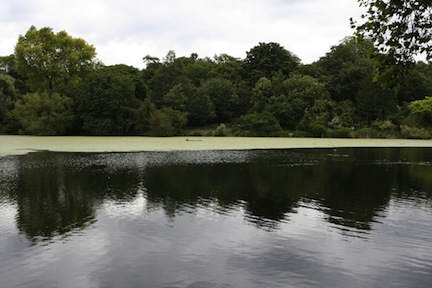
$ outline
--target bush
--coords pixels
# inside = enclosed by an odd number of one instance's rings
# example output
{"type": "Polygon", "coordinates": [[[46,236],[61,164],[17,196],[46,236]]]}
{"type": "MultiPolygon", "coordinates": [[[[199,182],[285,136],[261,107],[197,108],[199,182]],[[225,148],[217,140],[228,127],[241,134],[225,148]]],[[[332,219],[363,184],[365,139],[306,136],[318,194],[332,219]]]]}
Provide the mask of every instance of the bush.
{"type": "Polygon", "coordinates": [[[401,125],[401,135],[403,138],[412,139],[431,139],[432,135],[427,129],[423,128],[421,128],[413,127],[405,125],[401,125]]]}
{"type": "Polygon", "coordinates": [[[347,128],[337,128],[339,129],[331,130],[330,129],[328,137],[339,138],[352,138],[353,136],[353,134],[351,130],[347,128]]]}
{"type": "Polygon", "coordinates": [[[355,137],[360,138],[379,138],[380,134],[381,133],[377,130],[372,128],[361,128],[355,132],[355,137]]]}
{"type": "Polygon", "coordinates": [[[155,111],[151,114],[150,121],[150,136],[158,136],[165,137],[170,136],[179,135],[186,125],[187,121],[186,114],[182,112],[168,108],[164,108],[155,111]]]}
{"type": "Polygon", "coordinates": [[[236,136],[274,136],[278,134],[282,130],[278,121],[273,114],[266,112],[262,113],[247,114],[241,117],[236,121],[233,129],[236,136]]]}
{"type": "Polygon", "coordinates": [[[297,130],[293,133],[293,137],[301,138],[305,138],[314,137],[309,132],[298,130],[297,130]]]}
{"type": "Polygon", "coordinates": [[[295,137],[323,137],[327,136],[328,132],[328,129],[323,124],[316,122],[309,123],[305,121],[301,121],[297,127],[298,129],[295,133],[295,137]]]}
{"type": "Polygon", "coordinates": [[[385,120],[383,121],[375,121],[371,124],[371,128],[375,130],[379,131],[377,137],[380,138],[394,138],[398,137],[397,125],[393,124],[391,120],[385,120]]]}
{"type": "Polygon", "coordinates": [[[327,134],[327,128],[323,125],[319,123],[312,123],[308,128],[307,132],[308,132],[314,137],[325,137],[327,134]]]}
{"type": "Polygon", "coordinates": [[[41,135],[61,135],[65,133],[67,129],[71,127],[74,119],[73,110],[73,102],[71,98],[55,93],[51,94],[45,93],[28,93],[23,98],[23,99],[15,103],[15,108],[7,113],[10,120],[19,123],[20,134],[41,135]]]}
{"type": "Polygon", "coordinates": [[[228,130],[225,124],[224,125],[223,123],[219,125],[216,129],[214,133],[214,136],[218,136],[220,137],[229,135],[228,134],[228,130]]]}

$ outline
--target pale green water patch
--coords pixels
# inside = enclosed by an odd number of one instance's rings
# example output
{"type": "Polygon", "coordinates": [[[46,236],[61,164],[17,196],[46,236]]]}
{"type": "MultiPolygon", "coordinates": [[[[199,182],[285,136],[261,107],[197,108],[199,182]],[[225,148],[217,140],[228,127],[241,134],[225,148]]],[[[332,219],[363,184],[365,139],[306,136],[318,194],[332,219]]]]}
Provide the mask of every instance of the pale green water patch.
{"type": "Polygon", "coordinates": [[[135,136],[131,137],[113,136],[100,136],[96,137],[88,136],[0,136],[0,156],[26,154],[33,151],[78,152],[122,152],[145,151],[188,151],[211,150],[238,150],[271,149],[312,148],[361,147],[432,147],[432,140],[385,139],[345,139],[323,138],[270,138],[262,137],[258,138],[230,137],[168,137],[164,138],[154,137],[143,137],[135,136]]]}

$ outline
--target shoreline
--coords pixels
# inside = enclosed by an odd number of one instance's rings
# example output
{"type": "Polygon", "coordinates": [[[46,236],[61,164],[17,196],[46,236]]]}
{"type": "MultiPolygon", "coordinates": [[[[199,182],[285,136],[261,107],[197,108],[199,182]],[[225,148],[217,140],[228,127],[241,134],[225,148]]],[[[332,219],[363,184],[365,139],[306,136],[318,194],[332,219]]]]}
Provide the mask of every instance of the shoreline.
{"type": "Polygon", "coordinates": [[[230,150],[287,149],[312,148],[379,147],[432,147],[432,140],[392,139],[368,139],[346,138],[290,138],[254,137],[188,137],[184,136],[174,137],[121,136],[32,136],[10,135],[0,135],[0,156],[21,155],[36,151],[69,152],[93,152],[97,153],[112,152],[154,152],[187,151],[230,150]]]}

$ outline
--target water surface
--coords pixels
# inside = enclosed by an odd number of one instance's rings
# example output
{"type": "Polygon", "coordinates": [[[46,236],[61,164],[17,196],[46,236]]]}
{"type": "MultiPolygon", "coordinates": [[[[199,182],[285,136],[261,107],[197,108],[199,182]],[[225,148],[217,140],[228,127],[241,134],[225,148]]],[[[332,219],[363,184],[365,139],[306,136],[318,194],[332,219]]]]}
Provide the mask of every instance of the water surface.
{"type": "Polygon", "coordinates": [[[1,287],[429,287],[432,279],[432,148],[334,148],[324,149],[263,150],[251,151],[205,151],[118,153],[66,153],[40,152],[0,158],[0,271],[1,287]]]}

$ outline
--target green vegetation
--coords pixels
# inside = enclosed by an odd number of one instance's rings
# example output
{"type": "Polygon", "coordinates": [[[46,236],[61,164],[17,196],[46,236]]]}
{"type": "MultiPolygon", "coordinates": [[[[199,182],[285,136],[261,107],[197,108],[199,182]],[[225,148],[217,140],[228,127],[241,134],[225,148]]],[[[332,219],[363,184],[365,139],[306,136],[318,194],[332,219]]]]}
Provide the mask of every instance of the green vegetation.
{"type": "Polygon", "coordinates": [[[358,0],[360,6],[366,8],[366,12],[362,16],[362,21],[358,24],[355,20],[351,19],[352,28],[356,28],[356,35],[362,38],[370,39],[375,47],[373,54],[375,58],[379,63],[377,67],[377,76],[384,85],[389,86],[399,86],[399,82],[403,80],[406,74],[410,72],[411,67],[415,64],[414,56],[422,53],[430,61],[432,58],[432,19],[431,15],[432,9],[432,4],[430,0],[407,0],[403,1],[383,0],[358,0]]]}
{"type": "MultiPolygon", "coordinates": [[[[199,58],[197,54],[186,57],[177,57],[174,51],[169,51],[163,60],[148,55],[142,58],[147,66],[142,70],[126,65],[106,66],[96,60],[95,48],[81,39],[71,37],[64,31],[57,33],[46,27],[39,30],[32,26],[24,36],[19,36],[14,55],[0,57],[0,133],[7,134],[51,135],[138,135],[161,136],[188,135],[243,136],[296,136],[319,137],[414,138],[429,139],[432,135],[432,68],[431,63],[417,62],[407,66],[403,76],[396,86],[385,86],[385,77],[376,74],[383,65],[376,53],[384,53],[374,46],[374,41],[358,37],[348,37],[313,64],[305,65],[292,53],[276,43],[261,43],[247,51],[245,59],[238,59],[225,54],[217,55],[213,58],[199,58]]],[[[390,69],[386,73],[397,73],[390,69]]]]}

